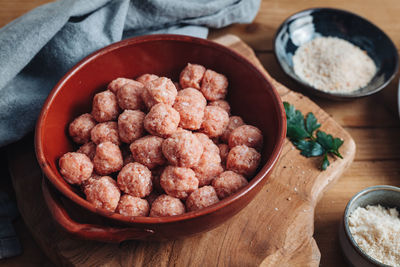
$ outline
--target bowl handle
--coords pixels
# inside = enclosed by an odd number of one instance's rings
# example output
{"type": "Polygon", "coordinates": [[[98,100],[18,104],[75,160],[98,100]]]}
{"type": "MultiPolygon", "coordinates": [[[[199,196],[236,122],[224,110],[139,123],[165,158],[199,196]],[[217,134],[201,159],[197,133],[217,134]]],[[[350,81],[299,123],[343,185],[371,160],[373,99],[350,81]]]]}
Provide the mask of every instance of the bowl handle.
{"type": "Polygon", "coordinates": [[[149,229],[125,228],[108,227],[106,226],[90,224],[82,224],[75,221],[69,216],[66,210],[54,191],[55,190],[50,188],[44,177],[42,180],[42,188],[45,201],[55,221],[66,231],[76,237],[83,239],[93,240],[105,242],[119,243],[126,240],[143,239],[155,233],[154,231],[149,229]]]}

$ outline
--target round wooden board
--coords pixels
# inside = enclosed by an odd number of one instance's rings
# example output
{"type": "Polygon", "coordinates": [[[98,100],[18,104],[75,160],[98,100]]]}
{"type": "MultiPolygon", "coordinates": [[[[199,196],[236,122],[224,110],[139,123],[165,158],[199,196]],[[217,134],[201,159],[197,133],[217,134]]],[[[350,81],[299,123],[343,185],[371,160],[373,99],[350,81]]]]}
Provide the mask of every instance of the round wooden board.
{"type": "MultiPolygon", "coordinates": [[[[317,167],[320,159],[309,159],[302,157],[289,141],[285,143],[281,158],[277,164],[268,182],[254,200],[236,216],[217,228],[205,233],[179,240],[164,242],[127,241],[120,244],[109,244],[71,238],[56,225],[45,205],[41,190],[42,174],[35,158],[32,137],[27,138],[13,146],[9,153],[9,163],[21,215],[37,241],[43,250],[55,264],[67,266],[109,266],[113,265],[130,266],[152,265],[163,266],[217,266],[280,265],[319,266],[320,254],[313,237],[314,208],[318,200],[329,185],[333,183],[351,163],[355,154],[355,145],[351,136],[320,108],[307,98],[284,87],[275,81],[262,69],[278,90],[283,100],[293,104],[304,113],[313,112],[323,125],[323,129],[346,141],[340,150],[344,156],[343,160],[333,160],[327,171],[321,172],[317,167]]],[[[221,37],[217,41],[234,49],[251,60],[258,67],[263,68],[250,48],[233,35],[221,37]]]]}

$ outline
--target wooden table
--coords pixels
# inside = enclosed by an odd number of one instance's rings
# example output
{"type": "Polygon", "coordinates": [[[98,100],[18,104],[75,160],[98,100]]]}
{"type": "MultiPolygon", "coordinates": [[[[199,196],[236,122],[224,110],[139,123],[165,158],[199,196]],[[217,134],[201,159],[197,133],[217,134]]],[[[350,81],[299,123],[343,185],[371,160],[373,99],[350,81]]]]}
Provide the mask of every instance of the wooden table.
{"type": "MultiPolygon", "coordinates": [[[[372,185],[385,184],[400,186],[400,123],[396,106],[396,93],[398,77],[381,93],[365,98],[347,102],[336,102],[310,97],[337,121],[350,132],[357,144],[357,152],[355,160],[351,167],[331,189],[325,193],[318,205],[315,214],[315,237],[321,252],[321,266],[343,266],[344,262],[340,249],[337,236],[339,224],[345,205],[352,195],[364,188],[372,185]]],[[[373,0],[356,0],[350,1],[342,0],[318,1],[264,0],[261,5],[260,10],[254,22],[248,25],[235,25],[219,30],[211,30],[209,38],[214,38],[227,33],[232,33],[237,35],[249,44],[255,51],[266,69],[280,82],[292,89],[296,90],[296,85],[289,80],[279,68],[272,52],[272,42],[275,31],[282,21],[290,15],[298,11],[312,7],[334,7],[349,10],[367,18],[386,32],[399,48],[400,46],[400,7],[395,0],[388,0],[377,2],[373,0]]],[[[11,259],[0,261],[0,265],[15,266],[29,265],[52,266],[47,258],[38,248],[20,218],[15,224],[18,234],[21,238],[24,249],[24,253],[20,256],[11,259]]],[[[0,27],[38,5],[48,2],[48,0],[0,0],[0,27]]]]}

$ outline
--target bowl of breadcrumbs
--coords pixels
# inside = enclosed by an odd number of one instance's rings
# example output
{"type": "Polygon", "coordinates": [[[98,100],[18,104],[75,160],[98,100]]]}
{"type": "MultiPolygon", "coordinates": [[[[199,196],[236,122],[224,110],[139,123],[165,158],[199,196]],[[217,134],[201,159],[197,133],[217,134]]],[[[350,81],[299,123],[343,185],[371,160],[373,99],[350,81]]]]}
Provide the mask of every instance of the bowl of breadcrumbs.
{"type": "Polygon", "coordinates": [[[276,59],[285,73],[299,84],[307,92],[323,97],[336,100],[346,100],[370,95],[379,91],[386,87],[394,77],[398,69],[398,55],[396,47],[387,35],[376,26],[367,20],[355,14],[342,10],[327,8],[316,8],[302,11],[293,15],[284,21],[275,35],[274,48],[276,59]]]}

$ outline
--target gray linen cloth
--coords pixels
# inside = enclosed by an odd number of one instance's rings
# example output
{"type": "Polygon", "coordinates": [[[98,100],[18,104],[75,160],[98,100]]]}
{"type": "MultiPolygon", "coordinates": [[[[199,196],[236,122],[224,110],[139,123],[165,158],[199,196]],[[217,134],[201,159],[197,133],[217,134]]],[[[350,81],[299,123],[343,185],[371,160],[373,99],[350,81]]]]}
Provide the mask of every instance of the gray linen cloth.
{"type": "Polygon", "coordinates": [[[41,6],[17,19],[0,29],[0,147],[19,139],[34,128],[35,122],[44,101],[51,89],[64,74],[75,64],[85,56],[105,46],[127,37],[155,33],[172,33],[190,35],[205,38],[208,33],[207,27],[219,28],[234,23],[249,23],[255,18],[261,0],[123,0],[61,0],[41,6]]]}
{"type": "MultiPolygon", "coordinates": [[[[105,46],[127,37],[157,33],[171,33],[189,35],[203,38],[207,37],[208,27],[219,28],[234,23],[249,23],[255,18],[261,0],[121,0],[61,0],[38,7],[0,29],[0,147],[20,139],[34,128],[35,122],[44,101],[51,89],[64,74],[75,64],[84,57],[105,46]]],[[[0,191],[0,259],[20,254],[21,248],[11,224],[17,213],[15,205],[4,193],[0,191]]]]}

